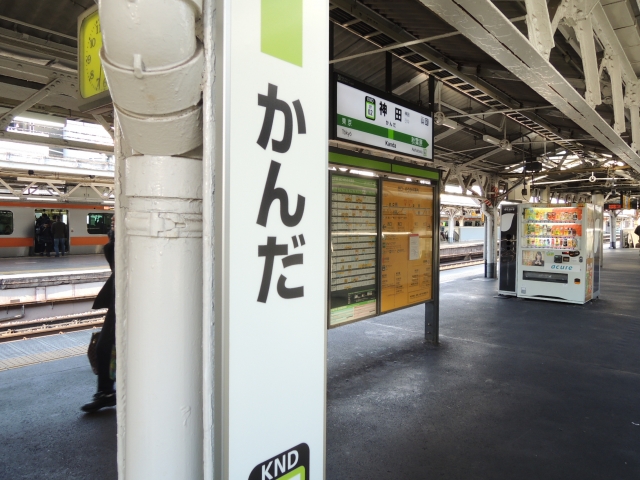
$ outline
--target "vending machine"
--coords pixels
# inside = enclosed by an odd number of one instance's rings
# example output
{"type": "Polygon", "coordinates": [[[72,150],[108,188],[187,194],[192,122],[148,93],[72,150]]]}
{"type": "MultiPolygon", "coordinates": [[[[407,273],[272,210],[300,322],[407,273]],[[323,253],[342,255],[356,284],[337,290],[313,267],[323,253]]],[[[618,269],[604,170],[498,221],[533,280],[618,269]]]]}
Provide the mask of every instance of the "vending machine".
{"type": "Polygon", "coordinates": [[[568,204],[560,206],[555,204],[520,204],[519,209],[519,227],[517,289],[517,297],[533,298],[582,304],[600,295],[599,277],[602,228],[602,208],[589,204],[568,204]]]}

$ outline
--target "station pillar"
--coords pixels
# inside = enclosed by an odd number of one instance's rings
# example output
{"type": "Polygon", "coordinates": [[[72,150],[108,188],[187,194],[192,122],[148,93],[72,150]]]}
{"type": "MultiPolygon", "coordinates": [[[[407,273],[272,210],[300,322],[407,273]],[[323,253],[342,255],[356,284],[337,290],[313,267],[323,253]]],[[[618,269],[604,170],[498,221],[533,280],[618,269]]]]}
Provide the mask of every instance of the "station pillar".
{"type": "Polygon", "coordinates": [[[196,23],[201,15],[202,2],[138,2],[100,2],[100,20],[103,37],[102,62],[113,102],[116,120],[116,290],[118,457],[118,476],[122,479],[176,478],[194,480],[203,478],[202,310],[203,273],[202,248],[202,162],[201,158],[202,130],[201,84],[204,60],[202,45],[196,36],[196,23]]]}
{"type": "Polygon", "coordinates": [[[453,214],[449,216],[448,223],[448,243],[454,243],[455,241],[455,215],[453,214]]]}
{"type": "Polygon", "coordinates": [[[618,216],[616,211],[612,210],[610,212],[610,224],[611,222],[610,228],[611,232],[610,233],[610,249],[617,249],[617,218],[618,216]]]}
{"type": "Polygon", "coordinates": [[[497,245],[496,230],[498,210],[497,207],[489,206],[483,204],[483,210],[485,214],[485,240],[484,247],[485,277],[487,278],[497,278],[497,245]]]}
{"type": "MultiPolygon", "coordinates": [[[[602,254],[603,250],[603,239],[604,227],[603,223],[605,218],[601,215],[599,219],[595,220],[601,223],[596,225],[596,229],[600,231],[599,237],[596,238],[599,243],[597,247],[601,253],[598,257],[600,261],[600,267],[603,268],[603,263],[604,255],[602,254]]],[[[594,205],[599,206],[602,212],[604,208],[604,195],[601,193],[593,193],[592,196],[591,201],[594,205]]]]}

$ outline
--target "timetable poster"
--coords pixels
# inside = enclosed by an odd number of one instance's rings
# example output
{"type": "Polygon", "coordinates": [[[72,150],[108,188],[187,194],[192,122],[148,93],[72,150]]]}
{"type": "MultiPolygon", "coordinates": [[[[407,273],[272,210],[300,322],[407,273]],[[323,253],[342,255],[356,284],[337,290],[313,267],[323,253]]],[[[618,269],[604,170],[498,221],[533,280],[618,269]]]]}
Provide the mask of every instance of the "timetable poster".
{"type": "Polygon", "coordinates": [[[433,237],[433,187],[408,183],[386,181],[382,182],[382,215],[381,296],[380,313],[424,302],[432,299],[432,284],[433,268],[432,259],[433,237]]]}
{"type": "Polygon", "coordinates": [[[375,315],[377,311],[376,269],[377,265],[377,210],[378,184],[377,180],[338,175],[333,175],[331,197],[331,266],[330,327],[375,315]]]}

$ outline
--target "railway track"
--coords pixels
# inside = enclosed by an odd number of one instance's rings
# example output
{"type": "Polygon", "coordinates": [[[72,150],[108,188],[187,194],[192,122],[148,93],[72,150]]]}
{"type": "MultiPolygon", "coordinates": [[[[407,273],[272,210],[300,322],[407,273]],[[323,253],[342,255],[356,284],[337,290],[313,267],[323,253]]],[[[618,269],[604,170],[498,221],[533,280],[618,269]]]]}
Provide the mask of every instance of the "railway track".
{"type": "MultiPolygon", "coordinates": [[[[11,319],[0,321],[0,343],[10,341],[92,328],[102,325],[106,313],[105,309],[76,314],[63,315],[37,319],[11,319]]],[[[443,256],[440,260],[441,270],[445,270],[480,264],[484,261],[482,252],[481,252],[476,254],[452,255],[443,256]]]]}
{"type": "Polygon", "coordinates": [[[58,316],[33,320],[10,320],[0,322],[0,342],[3,342],[40,336],[91,328],[102,325],[106,313],[106,309],[101,309],[84,313],[58,316]]]}

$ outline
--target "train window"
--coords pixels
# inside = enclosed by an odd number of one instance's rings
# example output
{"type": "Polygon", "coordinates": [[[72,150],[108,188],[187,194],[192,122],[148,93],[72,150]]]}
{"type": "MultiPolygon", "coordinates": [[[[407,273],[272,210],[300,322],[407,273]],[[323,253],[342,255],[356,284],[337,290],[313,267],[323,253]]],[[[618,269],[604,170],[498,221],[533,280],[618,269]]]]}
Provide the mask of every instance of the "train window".
{"type": "Polygon", "coordinates": [[[111,220],[114,214],[110,213],[91,213],[87,215],[87,232],[90,234],[107,234],[111,227],[111,220]]]}
{"type": "Polygon", "coordinates": [[[0,210],[0,235],[9,235],[13,233],[14,226],[13,225],[13,212],[0,210]]]}

